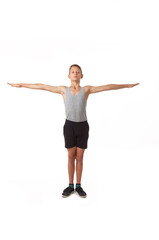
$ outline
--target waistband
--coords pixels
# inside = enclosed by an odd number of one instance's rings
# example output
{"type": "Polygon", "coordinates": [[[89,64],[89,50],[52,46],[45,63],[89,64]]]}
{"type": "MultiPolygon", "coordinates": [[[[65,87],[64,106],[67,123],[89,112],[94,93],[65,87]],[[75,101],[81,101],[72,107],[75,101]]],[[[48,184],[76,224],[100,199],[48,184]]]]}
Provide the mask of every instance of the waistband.
{"type": "Polygon", "coordinates": [[[86,121],[79,122],[71,121],[67,119],[66,118],[65,123],[68,122],[66,123],[78,124],[87,123],[87,119],[86,121]]]}

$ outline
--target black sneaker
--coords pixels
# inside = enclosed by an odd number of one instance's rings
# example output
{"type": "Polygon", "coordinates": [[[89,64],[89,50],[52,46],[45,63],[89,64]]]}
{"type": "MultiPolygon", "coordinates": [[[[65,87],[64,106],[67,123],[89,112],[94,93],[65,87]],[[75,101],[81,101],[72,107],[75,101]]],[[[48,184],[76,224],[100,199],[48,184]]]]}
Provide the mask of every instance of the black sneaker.
{"type": "Polygon", "coordinates": [[[88,196],[87,195],[83,190],[82,187],[79,187],[74,190],[77,192],[79,196],[84,198],[88,196]]]}
{"type": "Polygon", "coordinates": [[[67,186],[67,188],[63,190],[62,197],[67,197],[71,195],[73,192],[74,194],[74,188],[73,188],[69,186],[68,188],[67,186]]]}

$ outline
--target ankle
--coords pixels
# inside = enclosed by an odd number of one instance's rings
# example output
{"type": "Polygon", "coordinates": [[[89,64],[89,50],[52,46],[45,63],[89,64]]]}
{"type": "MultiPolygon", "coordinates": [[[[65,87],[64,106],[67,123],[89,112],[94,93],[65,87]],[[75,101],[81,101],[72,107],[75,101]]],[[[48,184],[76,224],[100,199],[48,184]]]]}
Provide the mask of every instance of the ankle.
{"type": "Polygon", "coordinates": [[[81,187],[81,184],[80,183],[76,183],[76,188],[81,187]]]}
{"type": "Polygon", "coordinates": [[[69,182],[69,187],[73,188],[74,190],[74,184],[70,184],[69,182]]]}

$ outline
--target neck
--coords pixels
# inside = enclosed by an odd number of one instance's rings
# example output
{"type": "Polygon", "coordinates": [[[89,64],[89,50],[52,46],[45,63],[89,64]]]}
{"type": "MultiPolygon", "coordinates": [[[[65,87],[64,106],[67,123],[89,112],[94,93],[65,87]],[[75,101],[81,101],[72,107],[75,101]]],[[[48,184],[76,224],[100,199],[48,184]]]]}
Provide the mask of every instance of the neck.
{"type": "Polygon", "coordinates": [[[78,89],[80,88],[80,81],[77,81],[71,80],[71,88],[78,89]]]}

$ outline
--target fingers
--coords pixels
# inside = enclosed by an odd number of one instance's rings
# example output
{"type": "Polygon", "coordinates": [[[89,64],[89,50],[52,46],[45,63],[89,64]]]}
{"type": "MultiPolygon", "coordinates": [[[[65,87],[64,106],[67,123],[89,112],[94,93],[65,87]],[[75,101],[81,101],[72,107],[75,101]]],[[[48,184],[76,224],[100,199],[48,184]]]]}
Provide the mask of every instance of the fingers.
{"type": "Polygon", "coordinates": [[[141,83],[137,83],[135,84],[130,84],[130,87],[133,87],[141,83]]]}
{"type": "Polygon", "coordinates": [[[6,83],[8,84],[12,86],[12,83],[6,83]]]}
{"type": "Polygon", "coordinates": [[[128,84],[128,88],[132,88],[133,87],[140,84],[141,83],[137,83],[135,84],[128,84]]]}
{"type": "Polygon", "coordinates": [[[18,87],[18,84],[10,83],[6,83],[12,86],[13,87],[18,87]]]}
{"type": "Polygon", "coordinates": [[[6,83],[12,86],[15,84],[10,83],[6,83]]]}

